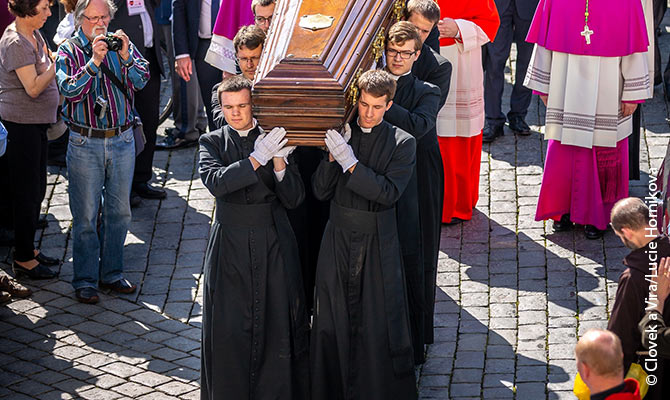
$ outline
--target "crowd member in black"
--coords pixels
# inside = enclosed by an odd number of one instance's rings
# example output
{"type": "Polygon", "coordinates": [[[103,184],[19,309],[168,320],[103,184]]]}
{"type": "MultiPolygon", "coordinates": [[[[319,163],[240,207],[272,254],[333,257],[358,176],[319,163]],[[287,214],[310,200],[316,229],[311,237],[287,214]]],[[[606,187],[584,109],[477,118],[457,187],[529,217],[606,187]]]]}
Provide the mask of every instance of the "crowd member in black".
{"type": "MultiPolygon", "coordinates": [[[[435,126],[430,131],[417,140],[416,163],[421,229],[421,237],[423,252],[425,296],[424,334],[425,344],[434,343],[434,312],[438,257],[439,253],[441,222],[444,195],[444,172],[435,126]]],[[[427,44],[440,18],[440,8],[434,0],[410,0],[407,5],[407,20],[417,27],[420,37],[423,42],[419,56],[412,66],[412,74],[419,79],[439,87],[440,95],[438,110],[443,107],[449,91],[452,67],[449,61],[427,44]]]]}
{"type": "Polygon", "coordinates": [[[168,195],[163,188],[154,186],[149,183],[153,177],[152,166],[156,143],[159,118],[159,106],[161,77],[163,65],[160,50],[160,42],[162,38],[162,31],[155,21],[154,9],[158,2],[157,0],[144,0],[145,11],[138,14],[132,14],[128,7],[128,2],[124,0],[114,0],[117,10],[114,18],[109,25],[109,31],[115,31],[121,28],[149,63],[150,77],[146,85],[135,94],[134,106],[143,124],[143,131],[146,139],[146,143],[143,150],[136,158],[132,187],[131,205],[136,206],[142,201],[138,198],[153,199],[165,199],[168,195]]]}
{"type": "MultiPolygon", "coordinates": [[[[416,78],[411,72],[412,66],[420,55],[422,44],[417,28],[410,22],[403,21],[395,24],[389,29],[386,39],[386,69],[398,83],[392,106],[385,114],[384,120],[400,128],[415,137],[417,143],[427,134],[433,133],[437,116],[440,93],[439,88],[416,78]]],[[[424,269],[420,215],[419,192],[425,189],[418,187],[418,168],[415,167],[410,180],[397,205],[397,213],[399,238],[403,256],[407,289],[409,311],[415,364],[424,363],[424,332],[425,300],[424,269]]],[[[418,160],[425,155],[416,152],[416,165],[425,160],[418,160]]]]}
{"type": "Polygon", "coordinates": [[[395,206],[411,177],[415,158],[415,139],[407,133],[383,120],[384,114],[392,105],[396,84],[390,74],[383,70],[366,71],[358,80],[359,89],[358,112],[351,124],[349,139],[346,128],[344,137],[332,129],[327,132],[325,142],[330,154],[322,160],[313,177],[313,191],[318,200],[330,200],[330,217],[323,236],[316,274],[314,314],[310,347],[311,396],[315,399],[416,399],[417,395],[401,252],[398,237],[395,206]]]}
{"type": "Polygon", "coordinates": [[[205,256],[205,283],[203,311],[201,377],[201,399],[251,399],[270,398],[284,400],[299,400],[308,398],[308,322],[301,287],[300,269],[296,243],[284,209],[296,207],[304,198],[304,188],[293,161],[287,166],[286,160],[292,148],[285,147],[284,128],[276,128],[265,135],[251,115],[251,82],[242,76],[233,76],[223,80],[217,89],[227,126],[200,137],[200,153],[199,170],[203,183],[216,198],[216,212],[205,256]]]}

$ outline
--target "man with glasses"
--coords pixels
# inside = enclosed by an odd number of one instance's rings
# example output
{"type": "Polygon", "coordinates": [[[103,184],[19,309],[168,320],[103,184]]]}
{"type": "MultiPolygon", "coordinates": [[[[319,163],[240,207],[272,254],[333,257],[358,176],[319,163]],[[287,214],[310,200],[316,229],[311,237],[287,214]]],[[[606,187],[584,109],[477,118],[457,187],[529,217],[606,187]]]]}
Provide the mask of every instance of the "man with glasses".
{"type": "Polygon", "coordinates": [[[253,0],[251,6],[254,16],[255,24],[263,30],[267,34],[272,18],[276,4],[276,0],[253,0]]]}
{"type": "MultiPolygon", "coordinates": [[[[424,267],[424,311],[424,338],[426,344],[432,344],[434,340],[433,332],[435,295],[441,228],[444,186],[444,171],[437,136],[437,126],[417,141],[417,184],[420,189],[418,199],[419,203],[424,267]]],[[[410,0],[407,4],[407,20],[417,28],[423,44],[420,54],[412,67],[412,73],[418,79],[435,85],[440,88],[440,100],[438,110],[444,106],[449,92],[452,67],[449,61],[438,53],[439,44],[436,51],[428,45],[429,38],[440,18],[440,7],[432,0],[410,0]]]]}
{"type": "Polygon", "coordinates": [[[259,62],[266,36],[265,32],[257,25],[242,26],[233,40],[236,56],[239,66],[242,75],[249,80],[253,81],[259,62]]]}
{"type": "Polygon", "coordinates": [[[123,255],[124,243],[131,217],[129,199],[135,161],[133,96],[135,92],[143,88],[149,79],[149,65],[122,30],[115,31],[114,36],[123,42],[119,51],[110,51],[105,37],[109,23],[117,9],[111,0],[79,0],[74,11],[75,24],[79,27],[73,38],[60,45],[56,62],[56,77],[60,92],[64,96],[63,115],[70,128],[70,135],[67,156],[69,187],[69,203],[73,218],[73,256],[74,270],[73,285],[78,301],[86,303],[96,303],[99,299],[97,292],[98,285],[120,293],[133,293],[137,287],[123,277],[123,255]],[[125,93],[109,78],[113,74],[128,86],[125,93]],[[98,208],[102,204],[102,224],[99,236],[97,226],[98,208]]]}
{"type": "MultiPolygon", "coordinates": [[[[421,53],[422,41],[417,29],[412,23],[404,21],[395,24],[389,29],[386,40],[386,69],[397,82],[397,89],[391,106],[384,116],[384,120],[414,136],[418,143],[427,134],[435,134],[434,130],[440,98],[440,88],[416,78],[412,73],[412,66],[421,53]]],[[[411,179],[397,204],[398,233],[402,252],[408,298],[409,312],[415,364],[420,364],[425,361],[424,352],[424,272],[419,200],[421,191],[426,189],[418,187],[418,168],[413,168],[411,179]]],[[[416,152],[416,163],[418,166],[420,154],[416,152]]]]}

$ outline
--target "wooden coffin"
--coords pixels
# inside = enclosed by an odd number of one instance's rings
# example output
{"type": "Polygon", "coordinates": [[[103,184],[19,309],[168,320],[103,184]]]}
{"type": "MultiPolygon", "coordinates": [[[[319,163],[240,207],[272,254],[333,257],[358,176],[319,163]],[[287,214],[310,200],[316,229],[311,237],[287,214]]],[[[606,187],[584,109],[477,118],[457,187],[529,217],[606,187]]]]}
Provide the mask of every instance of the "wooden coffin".
{"type": "Polygon", "coordinates": [[[355,80],[362,72],[376,67],[381,61],[384,49],[384,36],[391,24],[403,17],[406,0],[278,0],[275,12],[253,85],[253,99],[254,115],[265,130],[279,125],[286,128],[290,143],[298,145],[321,146],[327,129],[339,129],[351,119],[358,96],[355,80]],[[313,27],[321,23],[331,26],[314,30],[300,25],[313,27]]]}

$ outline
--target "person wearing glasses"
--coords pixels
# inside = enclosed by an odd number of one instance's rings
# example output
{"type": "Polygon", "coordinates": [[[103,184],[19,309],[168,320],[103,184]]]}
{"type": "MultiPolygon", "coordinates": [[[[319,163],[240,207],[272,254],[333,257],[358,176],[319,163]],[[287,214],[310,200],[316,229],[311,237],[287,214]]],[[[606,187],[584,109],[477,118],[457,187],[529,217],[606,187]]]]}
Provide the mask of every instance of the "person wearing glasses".
{"type": "MultiPolygon", "coordinates": [[[[386,69],[398,83],[391,107],[384,115],[384,120],[412,135],[418,141],[428,134],[436,135],[434,130],[440,99],[440,89],[434,85],[420,80],[411,73],[413,65],[420,55],[423,42],[416,27],[411,22],[403,21],[395,24],[389,29],[386,39],[386,69]]],[[[418,169],[413,167],[411,179],[397,204],[398,235],[402,252],[409,306],[409,312],[415,364],[421,364],[425,361],[424,350],[424,310],[425,306],[424,271],[420,217],[420,193],[429,189],[418,187],[418,169]]],[[[419,157],[426,156],[416,151],[416,165],[419,165],[419,157]]]]}
{"type": "Polygon", "coordinates": [[[239,66],[241,74],[246,78],[253,81],[259,62],[266,36],[265,32],[257,25],[251,25],[240,28],[233,41],[233,44],[235,48],[236,56],[239,66]]]}
{"type": "Polygon", "coordinates": [[[77,300],[84,303],[96,303],[99,299],[97,292],[98,286],[122,293],[133,293],[137,286],[123,277],[123,255],[124,243],[131,217],[129,199],[135,161],[135,150],[133,128],[135,117],[133,106],[134,93],[144,87],[149,79],[149,65],[122,30],[115,31],[113,37],[122,41],[119,51],[111,51],[105,38],[108,26],[117,10],[112,0],[79,0],[74,11],[75,26],[79,27],[73,38],[60,45],[56,62],[56,77],[61,94],[65,99],[63,105],[63,117],[70,128],[67,162],[69,183],[69,202],[73,220],[73,260],[74,274],[72,283],[77,300]],[[121,91],[110,77],[112,73],[128,87],[121,91]],[[98,235],[97,223],[98,208],[102,204],[102,226],[98,235]]]}
{"type": "Polygon", "coordinates": [[[252,11],[254,15],[255,24],[263,30],[267,34],[268,32],[276,4],[276,0],[253,0],[251,4],[252,11]]]}

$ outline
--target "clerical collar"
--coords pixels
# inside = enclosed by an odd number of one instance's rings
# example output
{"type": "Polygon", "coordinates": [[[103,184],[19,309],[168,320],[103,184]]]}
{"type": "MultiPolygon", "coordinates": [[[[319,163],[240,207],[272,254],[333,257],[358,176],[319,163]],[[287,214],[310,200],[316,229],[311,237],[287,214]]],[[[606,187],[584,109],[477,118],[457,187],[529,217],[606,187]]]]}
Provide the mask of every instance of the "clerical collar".
{"type": "Polygon", "coordinates": [[[373,128],[363,128],[360,124],[360,123],[359,119],[357,119],[357,123],[359,127],[363,133],[371,133],[373,128]]]}
{"type": "Polygon", "coordinates": [[[411,70],[402,75],[396,75],[391,73],[387,70],[391,76],[395,81],[398,81],[400,78],[408,75],[411,74],[411,70]]]}
{"type": "Polygon", "coordinates": [[[252,126],[250,129],[244,130],[238,130],[232,129],[234,130],[238,133],[240,137],[247,137],[250,131],[257,127],[257,120],[254,118],[252,122],[252,126]]]}

